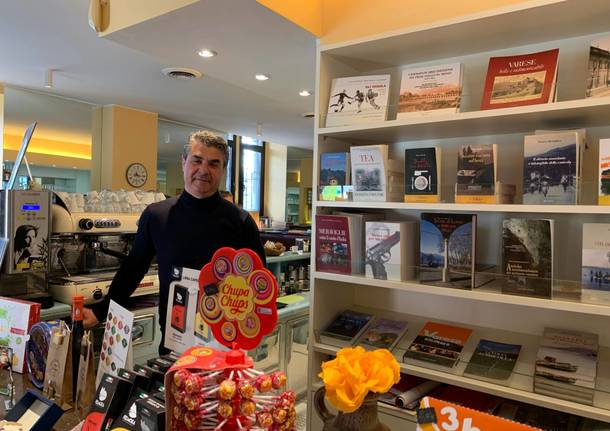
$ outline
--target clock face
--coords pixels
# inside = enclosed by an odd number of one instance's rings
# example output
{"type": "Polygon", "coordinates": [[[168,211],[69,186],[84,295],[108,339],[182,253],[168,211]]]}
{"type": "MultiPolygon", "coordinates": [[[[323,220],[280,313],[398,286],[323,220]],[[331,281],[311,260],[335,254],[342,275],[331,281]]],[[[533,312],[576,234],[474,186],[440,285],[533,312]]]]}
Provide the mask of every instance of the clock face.
{"type": "Polygon", "coordinates": [[[126,177],[127,181],[131,186],[136,187],[142,187],[145,183],[147,179],[147,171],[144,165],[140,163],[133,163],[128,166],[126,173],[126,177]]]}

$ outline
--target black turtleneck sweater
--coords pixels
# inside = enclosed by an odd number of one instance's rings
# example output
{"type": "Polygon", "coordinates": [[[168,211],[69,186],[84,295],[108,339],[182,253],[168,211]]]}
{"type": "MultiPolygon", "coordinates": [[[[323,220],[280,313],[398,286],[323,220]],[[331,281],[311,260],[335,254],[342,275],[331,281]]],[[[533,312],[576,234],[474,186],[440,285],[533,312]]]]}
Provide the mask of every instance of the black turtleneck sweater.
{"type": "Polygon", "coordinates": [[[249,248],[256,252],[261,258],[266,263],[258,228],[250,215],[230,202],[222,198],[218,192],[209,198],[198,199],[184,191],[178,198],[171,198],[149,205],[141,215],[134,244],[129,254],[114,277],[105,300],[97,305],[93,310],[100,322],[105,319],[110,299],[124,306],[128,306],[129,298],[149,269],[152,259],[156,254],[160,287],[159,321],[163,334],[172,268],[174,266],[198,269],[210,261],[215,251],[224,246],[235,248],[249,248]]]}

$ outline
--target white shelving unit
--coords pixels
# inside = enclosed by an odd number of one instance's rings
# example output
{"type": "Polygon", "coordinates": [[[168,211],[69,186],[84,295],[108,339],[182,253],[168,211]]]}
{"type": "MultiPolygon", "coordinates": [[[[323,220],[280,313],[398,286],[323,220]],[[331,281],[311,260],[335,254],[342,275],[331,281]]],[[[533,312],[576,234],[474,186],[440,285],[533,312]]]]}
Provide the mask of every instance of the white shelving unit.
{"type": "MultiPolygon", "coordinates": [[[[404,149],[426,146],[442,147],[442,204],[408,204],[400,202],[381,202],[313,201],[313,214],[327,214],[334,211],[383,212],[388,219],[419,220],[421,212],[468,212],[477,214],[477,262],[498,264],[501,254],[501,224],[504,217],[551,218],[555,220],[554,263],[558,290],[552,299],[504,295],[496,282],[471,291],[424,285],[415,280],[398,282],[371,279],[358,275],[342,275],[312,271],[310,334],[317,334],[342,310],[349,308],[401,319],[409,323],[408,333],[394,352],[403,372],[568,413],[610,422],[610,307],[610,303],[590,303],[564,297],[562,286],[576,285],[580,278],[582,223],[610,222],[610,207],[594,205],[597,184],[585,183],[582,205],[476,205],[454,204],[451,193],[456,172],[457,147],[465,143],[498,143],[498,175],[503,182],[516,184],[518,203],[522,188],[523,136],[539,129],[587,128],[591,144],[583,160],[585,173],[596,177],[598,139],[610,136],[610,98],[584,99],[590,41],[610,34],[610,2],[605,0],[537,0],[497,10],[318,48],[318,52],[313,184],[317,184],[319,157],[324,152],[348,151],[353,144],[389,144],[392,158],[404,160],[404,149]],[[599,334],[602,346],[593,407],[533,393],[533,368],[539,341],[545,327],[571,328],[599,334]],[[554,48],[560,48],[557,103],[483,111],[479,109],[489,57],[540,51],[554,48]],[[464,64],[461,113],[436,115],[431,113],[402,120],[395,119],[402,67],[454,63],[464,64]],[[390,103],[388,121],[376,124],[328,128],[324,127],[331,80],[339,77],[391,73],[390,103]],[[412,360],[402,361],[404,351],[424,324],[430,320],[470,327],[474,330],[458,365],[451,370],[412,360]],[[479,339],[485,338],[522,344],[522,354],[511,379],[503,384],[478,380],[462,374],[479,339]]],[[[321,362],[338,351],[337,347],[326,345],[311,337],[309,364],[310,399],[320,383],[318,378],[321,362]]],[[[415,430],[414,417],[408,413],[380,407],[380,413],[394,429],[415,430]]],[[[310,405],[307,429],[319,429],[320,420],[310,405]]]]}

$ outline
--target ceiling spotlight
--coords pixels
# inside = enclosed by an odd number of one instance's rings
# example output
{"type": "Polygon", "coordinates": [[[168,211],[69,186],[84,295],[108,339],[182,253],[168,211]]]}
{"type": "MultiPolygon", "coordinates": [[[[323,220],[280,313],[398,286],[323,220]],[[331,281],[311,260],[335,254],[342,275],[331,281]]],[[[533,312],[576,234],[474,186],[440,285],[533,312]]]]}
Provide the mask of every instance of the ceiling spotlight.
{"type": "Polygon", "coordinates": [[[260,81],[265,81],[271,78],[269,77],[271,76],[264,74],[257,74],[256,73],[255,78],[260,81]]]}
{"type": "Polygon", "coordinates": [[[52,88],[53,86],[53,70],[51,69],[47,69],[46,71],[45,78],[45,82],[44,87],[47,88],[52,88]]]}
{"type": "Polygon", "coordinates": [[[217,56],[217,52],[207,49],[203,49],[199,51],[198,50],[198,55],[204,58],[211,58],[217,56]]]}
{"type": "Polygon", "coordinates": [[[305,97],[310,96],[311,94],[311,92],[307,90],[301,90],[299,93],[300,96],[305,97]]]}

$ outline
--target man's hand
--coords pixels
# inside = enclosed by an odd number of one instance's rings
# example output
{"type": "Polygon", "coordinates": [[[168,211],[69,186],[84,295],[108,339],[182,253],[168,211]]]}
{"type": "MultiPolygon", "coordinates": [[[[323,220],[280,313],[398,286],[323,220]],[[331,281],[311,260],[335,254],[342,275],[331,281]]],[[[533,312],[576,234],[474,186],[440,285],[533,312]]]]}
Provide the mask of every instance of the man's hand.
{"type": "Polygon", "coordinates": [[[83,308],[83,324],[85,328],[85,329],[89,329],[97,325],[99,322],[97,318],[91,309],[87,308],[83,308]]]}

